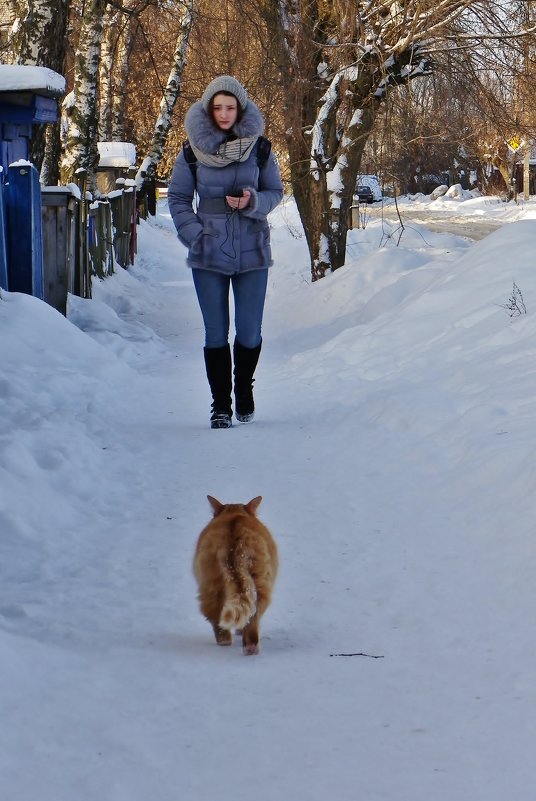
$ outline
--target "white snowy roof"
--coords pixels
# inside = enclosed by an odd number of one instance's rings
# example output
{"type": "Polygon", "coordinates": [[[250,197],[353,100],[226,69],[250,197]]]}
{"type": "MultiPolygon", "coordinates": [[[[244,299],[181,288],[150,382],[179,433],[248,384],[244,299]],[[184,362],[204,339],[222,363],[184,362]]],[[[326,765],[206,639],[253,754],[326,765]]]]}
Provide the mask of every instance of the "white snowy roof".
{"type": "Polygon", "coordinates": [[[25,65],[10,65],[0,64],[0,92],[31,91],[47,96],[57,98],[64,94],[66,86],[65,78],[49,68],[25,65]]]}
{"type": "MultiPolygon", "coordinates": [[[[529,165],[536,166],[536,145],[533,141],[530,146],[529,153],[529,165]]],[[[521,151],[516,155],[516,164],[520,165],[524,163],[525,152],[521,151]]]]}
{"type": "Polygon", "coordinates": [[[98,149],[100,157],[99,163],[99,167],[106,167],[127,168],[136,164],[136,148],[133,143],[125,142],[98,142],[98,149]]]}

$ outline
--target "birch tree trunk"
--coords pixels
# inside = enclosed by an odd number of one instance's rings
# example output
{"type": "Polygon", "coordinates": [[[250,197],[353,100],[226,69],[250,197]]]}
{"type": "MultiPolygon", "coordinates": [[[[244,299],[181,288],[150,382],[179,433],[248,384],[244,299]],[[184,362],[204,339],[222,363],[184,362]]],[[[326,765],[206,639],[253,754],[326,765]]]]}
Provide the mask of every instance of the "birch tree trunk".
{"type": "Polygon", "coordinates": [[[75,55],[74,72],[74,88],[65,100],[63,105],[66,127],[60,173],[62,184],[74,181],[77,171],[82,169],[87,171],[87,187],[90,192],[96,192],[96,168],[98,164],[97,131],[97,87],[100,52],[103,32],[103,23],[106,0],[85,0],[85,4],[78,45],[75,55]]]}
{"type": "Polygon", "coordinates": [[[140,191],[156,176],[156,169],[162,156],[163,150],[172,121],[173,110],[180,92],[183,73],[186,64],[188,47],[196,11],[196,0],[191,0],[188,8],[184,13],[180,21],[179,31],[174,52],[173,65],[169,75],[160,107],[159,115],[155,125],[152,141],[147,155],[137,173],[136,181],[140,191]]]}
{"type": "Polygon", "coordinates": [[[68,12],[68,0],[27,0],[27,2],[11,3],[11,8],[16,12],[17,16],[11,31],[8,45],[12,55],[11,63],[45,66],[54,69],[49,62],[58,62],[56,52],[60,52],[62,62],[65,50],[65,39],[66,19],[68,12]]]}
{"type": "Polygon", "coordinates": [[[113,87],[111,109],[111,141],[125,141],[125,104],[123,94],[123,88],[127,83],[129,71],[129,61],[132,50],[135,25],[135,21],[130,15],[123,23],[118,37],[114,62],[113,79],[113,87]]]}
{"type": "MultiPolygon", "coordinates": [[[[6,60],[13,64],[44,66],[64,75],[67,29],[70,6],[70,0],[29,0],[22,2],[11,1],[9,5],[14,21],[8,41],[6,60]]],[[[32,161],[41,172],[41,182],[58,183],[59,125],[35,125],[30,148],[30,157],[32,161]]]]}
{"type": "Polygon", "coordinates": [[[101,46],[99,72],[99,141],[111,141],[112,131],[111,117],[112,113],[113,86],[112,79],[118,34],[118,27],[125,23],[121,15],[114,7],[109,6],[106,11],[104,25],[103,37],[101,46]]]}
{"type": "Polygon", "coordinates": [[[135,16],[132,12],[135,5],[134,0],[124,0],[119,12],[115,6],[109,6],[106,13],[101,51],[99,74],[99,141],[124,141],[125,136],[124,131],[125,107],[124,89],[128,80],[130,55],[132,50],[135,16]]]}

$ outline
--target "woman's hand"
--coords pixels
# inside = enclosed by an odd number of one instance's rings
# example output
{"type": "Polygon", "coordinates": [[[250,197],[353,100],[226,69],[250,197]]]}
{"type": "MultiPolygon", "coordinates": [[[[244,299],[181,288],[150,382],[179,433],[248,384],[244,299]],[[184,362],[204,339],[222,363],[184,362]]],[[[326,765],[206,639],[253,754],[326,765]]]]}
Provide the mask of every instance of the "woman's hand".
{"type": "Polygon", "coordinates": [[[245,209],[249,204],[251,196],[251,191],[244,189],[241,197],[226,196],[226,201],[230,208],[235,209],[245,209]]]}

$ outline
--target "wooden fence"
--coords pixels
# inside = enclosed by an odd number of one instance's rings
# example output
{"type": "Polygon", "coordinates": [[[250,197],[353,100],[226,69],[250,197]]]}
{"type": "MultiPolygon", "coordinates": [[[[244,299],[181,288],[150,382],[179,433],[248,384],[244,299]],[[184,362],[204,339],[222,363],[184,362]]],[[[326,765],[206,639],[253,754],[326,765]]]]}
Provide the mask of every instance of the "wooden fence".
{"type": "Polygon", "coordinates": [[[134,263],[137,243],[136,189],[132,181],[118,181],[119,189],[104,197],[93,201],[87,197],[84,186],[54,187],[39,188],[37,173],[32,165],[24,165],[23,175],[9,167],[7,181],[0,184],[0,287],[12,291],[21,291],[41,297],[65,315],[68,293],[87,298],[91,298],[91,280],[93,276],[104,278],[114,272],[118,267],[125,268],[134,263]],[[32,214],[28,214],[28,205],[31,201],[32,214]]]}
{"type": "Polygon", "coordinates": [[[7,288],[8,278],[8,269],[6,243],[6,230],[4,192],[4,186],[2,182],[2,176],[0,172],[0,287],[7,288]]]}
{"type": "Polygon", "coordinates": [[[45,291],[44,299],[64,314],[66,313],[67,295],[69,293],[84,297],[89,297],[86,290],[90,279],[89,275],[87,282],[83,274],[83,252],[82,248],[83,232],[80,227],[80,200],[69,187],[46,187],[42,193],[43,268],[45,291]]]}

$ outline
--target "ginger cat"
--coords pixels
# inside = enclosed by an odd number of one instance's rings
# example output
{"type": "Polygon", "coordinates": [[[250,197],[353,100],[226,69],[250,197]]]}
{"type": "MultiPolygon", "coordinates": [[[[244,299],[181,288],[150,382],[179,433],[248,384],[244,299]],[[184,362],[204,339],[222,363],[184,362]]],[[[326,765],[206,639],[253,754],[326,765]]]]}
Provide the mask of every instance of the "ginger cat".
{"type": "Polygon", "coordinates": [[[217,643],[223,645],[231,645],[233,630],[242,631],[243,653],[250,655],[259,653],[259,621],[271,601],[271,594],[278,567],[277,547],[269,531],[256,517],[256,511],[262,500],[261,495],[244,504],[223,504],[208,494],[208,499],[215,516],[200,534],[194,558],[193,569],[199,589],[200,610],[212,625],[217,643]]]}

